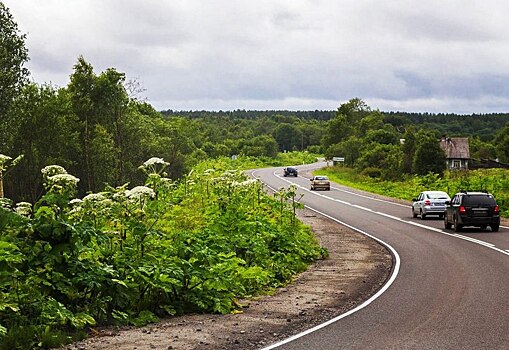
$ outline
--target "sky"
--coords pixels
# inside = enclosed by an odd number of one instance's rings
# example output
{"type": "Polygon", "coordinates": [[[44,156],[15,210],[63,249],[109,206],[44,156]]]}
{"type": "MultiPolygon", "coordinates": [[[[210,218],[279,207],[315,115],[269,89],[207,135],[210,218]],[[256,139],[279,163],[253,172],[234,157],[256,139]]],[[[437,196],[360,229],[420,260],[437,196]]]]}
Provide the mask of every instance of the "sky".
{"type": "Polygon", "coordinates": [[[145,90],[137,97],[147,101],[158,110],[334,110],[352,98],[362,98],[373,110],[465,114],[509,112],[509,0],[433,0],[427,1],[395,0],[172,0],[1,0],[9,8],[21,32],[27,35],[26,44],[31,60],[27,63],[33,82],[65,87],[80,54],[93,66],[97,75],[109,67],[125,73],[128,80],[136,81],[145,90]]]}

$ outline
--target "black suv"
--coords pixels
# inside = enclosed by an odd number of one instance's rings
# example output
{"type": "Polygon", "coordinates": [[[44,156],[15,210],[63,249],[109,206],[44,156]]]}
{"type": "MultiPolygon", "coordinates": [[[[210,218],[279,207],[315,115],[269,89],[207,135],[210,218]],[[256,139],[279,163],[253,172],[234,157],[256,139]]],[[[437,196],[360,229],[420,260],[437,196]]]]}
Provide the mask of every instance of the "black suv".
{"type": "Polygon", "coordinates": [[[446,201],[446,206],[444,218],[444,224],[446,229],[450,229],[453,225],[456,232],[460,231],[465,226],[475,226],[485,230],[489,224],[492,232],[499,231],[500,220],[499,211],[499,207],[496,202],[494,197],[490,194],[485,192],[461,192],[454,195],[451,201],[446,201]]]}
{"type": "Polygon", "coordinates": [[[296,177],[298,176],[298,172],[296,168],[294,167],[288,167],[284,168],[284,177],[290,176],[294,176],[296,177]]]}

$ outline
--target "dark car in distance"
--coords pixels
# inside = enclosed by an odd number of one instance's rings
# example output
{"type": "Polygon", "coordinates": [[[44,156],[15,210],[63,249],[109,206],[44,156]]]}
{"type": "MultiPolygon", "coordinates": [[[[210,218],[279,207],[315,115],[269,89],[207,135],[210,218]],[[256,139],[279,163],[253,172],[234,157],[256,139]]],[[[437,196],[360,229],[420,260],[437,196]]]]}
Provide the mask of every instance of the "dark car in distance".
{"type": "Polygon", "coordinates": [[[293,167],[287,167],[283,169],[284,173],[284,177],[291,176],[297,177],[298,176],[298,172],[297,168],[293,167]]]}
{"type": "Polygon", "coordinates": [[[499,231],[500,221],[499,208],[494,197],[490,193],[484,192],[460,192],[455,194],[451,200],[446,202],[446,208],[444,214],[444,225],[446,229],[450,229],[453,225],[456,232],[460,231],[465,226],[474,226],[485,230],[489,225],[493,233],[499,231]]]}

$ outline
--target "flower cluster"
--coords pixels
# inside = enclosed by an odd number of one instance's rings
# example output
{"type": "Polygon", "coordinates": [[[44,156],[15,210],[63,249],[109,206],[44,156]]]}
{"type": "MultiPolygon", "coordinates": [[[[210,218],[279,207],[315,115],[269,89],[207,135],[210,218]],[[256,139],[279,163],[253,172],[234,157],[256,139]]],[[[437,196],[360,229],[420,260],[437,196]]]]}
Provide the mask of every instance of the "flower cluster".
{"type": "Polygon", "coordinates": [[[64,186],[64,187],[68,186],[73,188],[76,187],[79,180],[78,178],[72,175],[68,174],[59,174],[51,176],[50,176],[46,179],[47,183],[50,187],[56,185],[64,186]]]}
{"type": "Polygon", "coordinates": [[[75,192],[77,184],[80,180],[67,172],[62,166],[56,165],[49,165],[42,169],[41,171],[43,175],[44,184],[45,188],[49,191],[53,191],[70,194],[75,192]]]}
{"type": "Polygon", "coordinates": [[[0,208],[7,209],[5,210],[10,210],[12,209],[13,201],[11,199],[7,198],[0,198],[0,208]]]}
{"type": "Polygon", "coordinates": [[[137,186],[132,189],[126,191],[126,196],[127,198],[137,200],[135,199],[150,198],[154,198],[155,196],[155,192],[151,188],[144,186],[137,186]]]}
{"type": "Polygon", "coordinates": [[[83,198],[83,202],[100,202],[106,200],[106,198],[103,194],[99,193],[90,193],[83,198]]]}
{"type": "Polygon", "coordinates": [[[161,174],[164,169],[170,164],[162,159],[163,158],[153,157],[143,163],[139,168],[141,170],[148,174],[161,174]]]}
{"type": "Polygon", "coordinates": [[[44,167],[41,171],[44,178],[46,178],[60,174],[67,174],[67,171],[62,166],[56,165],[51,165],[44,167]]]}
{"type": "Polygon", "coordinates": [[[27,217],[29,217],[32,211],[32,204],[27,202],[21,202],[17,203],[15,208],[14,211],[18,214],[27,217]]]}

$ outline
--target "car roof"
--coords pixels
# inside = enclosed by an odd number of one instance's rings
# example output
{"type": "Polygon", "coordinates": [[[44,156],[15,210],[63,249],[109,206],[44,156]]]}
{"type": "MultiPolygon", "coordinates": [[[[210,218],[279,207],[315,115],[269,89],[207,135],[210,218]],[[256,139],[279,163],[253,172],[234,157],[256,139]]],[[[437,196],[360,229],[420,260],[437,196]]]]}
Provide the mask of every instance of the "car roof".
{"type": "Polygon", "coordinates": [[[462,195],[460,194],[467,195],[479,195],[488,196],[492,196],[492,194],[486,192],[474,191],[470,191],[472,192],[466,191],[468,192],[459,192],[456,194],[462,195]]]}
{"type": "Polygon", "coordinates": [[[444,191],[424,191],[421,193],[430,194],[448,194],[444,191]]]}

